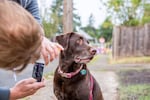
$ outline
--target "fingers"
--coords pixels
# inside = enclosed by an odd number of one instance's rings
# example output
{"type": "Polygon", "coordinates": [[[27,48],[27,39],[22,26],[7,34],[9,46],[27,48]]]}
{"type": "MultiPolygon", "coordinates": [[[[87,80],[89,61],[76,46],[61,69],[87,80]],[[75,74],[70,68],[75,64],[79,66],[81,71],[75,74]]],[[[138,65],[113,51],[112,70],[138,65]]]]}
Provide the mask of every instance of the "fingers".
{"type": "Polygon", "coordinates": [[[60,45],[57,43],[56,44],[57,47],[60,51],[63,50],[65,49],[60,45]]]}
{"type": "Polygon", "coordinates": [[[45,87],[45,83],[43,81],[41,82],[36,82],[32,84],[30,84],[27,86],[29,89],[30,90],[26,91],[26,94],[31,95],[33,95],[35,93],[41,88],[45,87]]]}
{"type": "Polygon", "coordinates": [[[43,78],[42,82],[37,82],[36,79],[32,78],[30,78],[22,80],[16,84],[16,86],[21,87],[26,86],[27,91],[28,90],[33,89],[38,89],[45,86],[44,80],[43,78]]]}
{"type": "Polygon", "coordinates": [[[27,79],[22,80],[15,84],[17,85],[14,86],[19,86],[29,84],[31,84],[37,81],[33,78],[29,78],[27,79]]]}
{"type": "Polygon", "coordinates": [[[50,57],[50,61],[51,61],[57,57],[59,52],[58,51],[55,45],[56,44],[50,43],[49,47],[48,45],[47,48],[47,52],[49,53],[50,57]]]}
{"type": "Polygon", "coordinates": [[[42,48],[41,52],[44,58],[46,66],[49,62],[50,61],[51,62],[52,61],[58,56],[61,50],[64,50],[64,48],[60,45],[57,43],[51,42],[46,38],[44,36],[42,43],[42,48]]]}
{"type": "Polygon", "coordinates": [[[48,47],[47,45],[47,50],[50,56],[50,59],[48,60],[52,61],[59,55],[60,51],[60,50],[64,49],[57,43],[52,43],[52,41],[48,47]]]}
{"type": "MultiPolygon", "coordinates": [[[[36,83],[29,84],[24,87],[25,88],[27,89],[25,89],[21,91],[21,90],[17,92],[21,92],[22,96],[23,97],[30,96],[28,95],[33,95],[35,93],[41,88],[45,87],[45,86],[44,82],[34,82],[36,83]]],[[[21,97],[21,96],[20,95],[20,97],[21,97]]]]}
{"type": "Polygon", "coordinates": [[[24,82],[26,84],[31,84],[37,81],[35,80],[37,79],[31,78],[27,78],[29,79],[25,79],[21,81],[24,82]]]}
{"type": "Polygon", "coordinates": [[[41,88],[45,87],[45,83],[43,82],[34,82],[36,83],[28,84],[28,86],[29,90],[33,90],[36,91],[41,88]]]}
{"type": "Polygon", "coordinates": [[[48,53],[45,47],[43,47],[41,51],[41,55],[42,54],[46,65],[47,65],[49,61],[48,58],[48,53]]]}
{"type": "Polygon", "coordinates": [[[45,85],[44,81],[40,82],[36,82],[36,80],[32,78],[27,78],[29,79],[25,79],[19,82],[13,87],[10,89],[10,98],[11,100],[15,100],[21,98],[34,94],[36,91],[43,87],[45,87],[45,85]]]}

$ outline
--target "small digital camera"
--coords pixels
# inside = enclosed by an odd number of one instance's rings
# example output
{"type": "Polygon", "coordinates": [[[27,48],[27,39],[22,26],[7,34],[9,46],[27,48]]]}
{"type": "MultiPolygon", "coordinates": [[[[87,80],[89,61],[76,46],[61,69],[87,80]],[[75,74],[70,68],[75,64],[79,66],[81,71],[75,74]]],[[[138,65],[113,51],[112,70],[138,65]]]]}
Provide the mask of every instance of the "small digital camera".
{"type": "Polygon", "coordinates": [[[45,64],[40,62],[35,62],[33,69],[32,76],[34,78],[38,81],[36,82],[41,82],[42,80],[43,73],[44,67],[45,64]]]}

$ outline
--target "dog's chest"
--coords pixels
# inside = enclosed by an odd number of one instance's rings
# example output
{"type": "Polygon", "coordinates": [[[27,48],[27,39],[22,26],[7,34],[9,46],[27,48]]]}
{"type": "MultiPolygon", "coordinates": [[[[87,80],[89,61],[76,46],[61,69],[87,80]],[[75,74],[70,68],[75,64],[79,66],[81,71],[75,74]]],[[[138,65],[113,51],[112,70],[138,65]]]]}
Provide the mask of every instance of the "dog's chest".
{"type": "Polygon", "coordinates": [[[89,94],[90,88],[89,90],[90,84],[89,83],[85,81],[83,81],[73,84],[67,84],[63,83],[62,86],[62,88],[61,88],[63,92],[62,93],[64,94],[65,98],[65,100],[88,100],[89,96],[89,94]]]}

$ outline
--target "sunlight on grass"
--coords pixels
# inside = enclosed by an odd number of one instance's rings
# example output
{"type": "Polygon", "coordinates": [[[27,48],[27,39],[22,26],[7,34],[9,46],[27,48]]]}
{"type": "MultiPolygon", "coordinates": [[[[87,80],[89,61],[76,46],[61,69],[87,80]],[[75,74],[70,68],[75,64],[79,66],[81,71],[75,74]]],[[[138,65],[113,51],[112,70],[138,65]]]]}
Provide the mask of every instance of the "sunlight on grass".
{"type": "Polygon", "coordinates": [[[18,99],[19,100],[30,100],[30,98],[28,97],[24,97],[26,98],[18,99]]]}
{"type": "Polygon", "coordinates": [[[100,56],[102,55],[95,55],[93,59],[88,63],[88,65],[92,65],[93,64],[102,57],[100,56]]]}
{"type": "Polygon", "coordinates": [[[149,95],[150,91],[150,84],[139,84],[137,85],[133,85],[123,86],[119,88],[120,94],[120,100],[150,100],[150,93],[149,95]]]}
{"type": "Polygon", "coordinates": [[[53,78],[54,74],[54,72],[50,72],[45,74],[44,73],[44,78],[49,79],[53,78]]]}
{"type": "Polygon", "coordinates": [[[115,60],[114,61],[111,57],[109,60],[109,63],[112,64],[119,64],[132,63],[150,63],[150,57],[130,57],[126,58],[122,58],[115,60]]]}

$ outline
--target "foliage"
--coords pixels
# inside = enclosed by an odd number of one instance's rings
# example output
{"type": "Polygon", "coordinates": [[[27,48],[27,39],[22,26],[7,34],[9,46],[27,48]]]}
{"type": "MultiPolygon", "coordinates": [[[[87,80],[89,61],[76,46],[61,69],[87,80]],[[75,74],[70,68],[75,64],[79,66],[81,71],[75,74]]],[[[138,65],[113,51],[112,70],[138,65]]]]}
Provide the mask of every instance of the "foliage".
{"type": "Polygon", "coordinates": [[[88,21],[88,25],[84,27],[80,28],[83,30],[87,33],[93,37],[97,38],[97,40],[99,36],[100,38],[100,34],[98,30],[98,28],[97,30],[94,26],[94,21],[95,23],[94,18],[94,16],[91,14],[88,21]]]}
{"type": "Polygon", "coordinates": [[[100,30],[100,37],[98,38],[103,37],[104,37],[106,41],[107,42],[111,41],[112,37],[112,34],[113,26],[109,18],[108,17],[100,27],[99,32],[100,30]]]}
{"type": "Polygon", "coordinates": [[[62,21],[63,9],[62,0],[53,0],[51,7],[52,8],[45,8],[46,12],[44,16],[42,16],[43,21],[42,19],[42,21],[46,37],[50,37],[49,38],[56,34],[57,33],[62,33],[62,21]],[[48,13],[49,12],[51,13],[48,13]]]}
{"type": "Polygon", "coordinates": [[[51,30],[50,30],[51,24],[47,22],[44,20],[43,19],[42,25],[43,23],[43,27],[45,34],[46,37],[51,37],[51,35],[52,35],[50,31],[53,31],[51,30]]]}
{"type": "Polygon", "coordinates": [[[107,8],[108,16],[112,17],[111,18],[112,23],[116,25],[121,25],[132,26],[136,26],[142,24],[146,24],[144,23],[150,22],[150,17],[147,16],[147,12],[148,14],[150,9],[147,10],[146,7],[147,9],[150,6],[146,6],[146,2],[143,2],[146,0],[106,0],[108,1],[104,0],[100,0],[104,5],[107,8]]]}
{"type": "Polygon", "coordinates": [[[145,2],[144,7],[144,15],[142,19],[141,24],[150,23],[150,4],[146,4],[145,2]]]}
{"type": "Polygon", "coordinates": [[[87,26],[80,28],[83,30],[93,37],[95,37],[97,39],[101,38],[99,37],[104,37],[106,42],[112,41],[111,40],[112,36],[112,32],[113,26],[111,22],[109,17],[104,21],[102,25],[97,28],[94,27],[94,23],[95,23],[93,15],[91,14],[89,18],[88,25],[87,26]]]}
{"type": "Polygon", "coordinates": [[[73,9],[73,30],[74,32],[79,31],[77,30],[81,28],[81,20],[79,15],[75,13],[76,9],[74,7],[73,9]]]}
{"type": "MultiPolygon", "coordinates": [[[[53,0],[51,8],[49,8],[50,13],[51,12],[48,16],[50,16],[49,19],[46,19],[47,17],[47,15],[46,15],[42,17],[46,17],[46,18],[43,18],[43,24],[45,32],[47,37],[51,37],[56,34],[60,34],[63,33],[63,0],[53,0]]],[[[80,17],[81,16],[77,15],[74,11],[77,9],[73,8],[73,27],[74,31],[77,31],[77,28],[82,26],[81,25],[80,17]]]]}
{"type": "Polygon", "coordinates": [[[51,28],[55,30],[54,33],[62,33],[63,31],[62,32],[63,28],[62,26],[63,24],[63,1],[61,0],[53,0],[52,5],[50,10],[52,11],[50,15],[50,23],[54,26],[51,28]]]}

